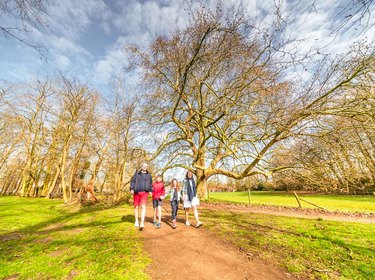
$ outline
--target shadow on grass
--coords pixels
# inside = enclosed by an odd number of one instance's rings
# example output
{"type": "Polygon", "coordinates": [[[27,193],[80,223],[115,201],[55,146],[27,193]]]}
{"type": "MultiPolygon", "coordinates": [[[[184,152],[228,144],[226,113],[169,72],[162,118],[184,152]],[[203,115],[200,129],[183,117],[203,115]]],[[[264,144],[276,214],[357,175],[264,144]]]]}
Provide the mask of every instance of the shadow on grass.
{"type": "Polygon", "coordinates": [[[122,222],[133,223],[134,223],[135,217],[134,219],[134,215],[129,215],[131,214],[123,216],[122,215],[121,220],[122,222]]]}
{"type": "Polygon", "coordinates": [[[96,227],[103,229],[111,225],[130,221],[131,215],[124,216],[116,221],[103,222],[99,221],[95,221],[83,223],[79,223],[72,225],[64,225],[65,222],[68,222],[75,218],[88,213],[95,213],[99,211],[122,207],[118,205],[93,205],[91,206],[87,206],[78,210],[73,212],[69,212],[62,210],[58,217],[34,224],[15,231],[0,235],[0,249],[1,255],[7,255],[11,256],[15,254],[18,255],[32,242],[41,238],[38,237],[45,237],[52,233],[61,231],[66,232],[73,231],[77,229],[96,227]]]}

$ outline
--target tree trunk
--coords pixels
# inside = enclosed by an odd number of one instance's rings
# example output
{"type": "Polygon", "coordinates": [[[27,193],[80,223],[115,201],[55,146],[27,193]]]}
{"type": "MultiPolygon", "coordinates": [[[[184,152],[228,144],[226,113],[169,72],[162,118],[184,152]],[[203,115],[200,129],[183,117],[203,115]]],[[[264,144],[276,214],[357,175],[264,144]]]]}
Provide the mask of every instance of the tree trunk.
{"type": "MultiPolygon", "coordinates": [[[[196,171],[197,183],[197,187],[198,195],[199,195],[201,199],[205,200],[208,199],[207,183],[207,179],[208,179],[205,173],[205,169],[199,169],[199,167],[196,171]]],[[[197,161],[198,166],[203,167],[205,167],[204,151],[203,147],[200,152],[200,157],[197,161]]]]}
{"type": "Polygon", "coordinates": [[[49,186],[48,187],[48,191],[46,195],[46,198],[50,198],[50,196],[52,193],[54,189],[58,178],[60,174],[60,170],[61,170],[59,165],[57,165],[56,168],[56,172],[54,177],[52,181],[51,181],[49,186]]]}
{"type": "Polygon", "coordinates": [[[29,170],[31,169],[32,163],[32,159],[30,155],[29,154],[27,162],[23,170],[22,174],[21,191],[20,196],[24,197],[28,193],[30,186],[30,179],[29,170]]]}

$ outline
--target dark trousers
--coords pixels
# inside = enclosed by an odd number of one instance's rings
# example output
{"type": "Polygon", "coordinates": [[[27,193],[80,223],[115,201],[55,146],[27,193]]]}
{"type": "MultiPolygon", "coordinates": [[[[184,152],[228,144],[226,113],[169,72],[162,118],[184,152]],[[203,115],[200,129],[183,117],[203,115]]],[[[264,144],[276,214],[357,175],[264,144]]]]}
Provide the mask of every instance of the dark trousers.
{"type": "Polygon", "coordinates": [[[172,220],[176,220],[178,208],[178,202],[177,200],[173,200],[172,202],[171,200],[172,216],[172,220]]]}

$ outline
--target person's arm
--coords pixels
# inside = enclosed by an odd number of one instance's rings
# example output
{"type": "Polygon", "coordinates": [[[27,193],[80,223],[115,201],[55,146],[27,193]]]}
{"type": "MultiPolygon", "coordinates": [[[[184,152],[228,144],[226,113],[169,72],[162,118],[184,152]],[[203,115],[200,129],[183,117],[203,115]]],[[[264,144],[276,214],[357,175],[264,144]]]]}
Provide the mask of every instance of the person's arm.
{"type": "Polygon", "coordinates": [[[130,187],[130,191],[133,195],[134,194],[135,190],[136,179],[137,173],[136,171],[131,180],[130,187]]]}
{"type": "Polygon", "coordinates": [[[161,194],[160,199],[164,199],[165,197],[165,190],[164,183],[161,190],[161,194]]]}
{"type": "Polygon", "coordinates": [[[151,194],[153,191],[153,187],[152,178],[151,174],[149,174],[149,182],[150,180],[149,184],[148,189],[151,194]]]}
{"type": "Polygon", "coordinates": [[[155,184],[154,183],[151,185],[151,189],[153,193],[155,189],[155,184]]]}
{"type": "Polygon", "coordinates": [[[168,191],[168,193],[165,197],[165,198],[169,196],[170,197],[170,201],[171,200],[173,196],[172,195],[173,188],[170,188],[168,191]]]}

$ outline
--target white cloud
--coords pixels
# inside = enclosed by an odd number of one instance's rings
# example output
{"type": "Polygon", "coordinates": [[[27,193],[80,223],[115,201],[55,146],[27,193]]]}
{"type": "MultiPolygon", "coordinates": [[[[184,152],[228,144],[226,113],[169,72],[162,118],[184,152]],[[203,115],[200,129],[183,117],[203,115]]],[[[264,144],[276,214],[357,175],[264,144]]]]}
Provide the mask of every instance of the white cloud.
{"type": "Polygon", "coordinates": [[[110,48],[108,49],[106,54],[104,58],[100,59],[94,63],[93,68],[94,71],[93,78],[95,82],[103,84],[108,84],[112,79],[115,76],[122,72],[122,69],[125,64],[126,60],[126,55],[124,51],[125,39],[124,37],[119,37],[115,44],[110,48]]]}
{"type": "Polygon", "coordinates": [[[176,25],[182,26],[187,20],[187,13],[184,9],[184,1],[171,1],[162,5],[156,1],[146,1],[141,3],[133,0],[131,1],[123,2],[119,3],[119,12],[113,19],[113,24],[121,33],[125,35],[146,33],[152,36],[162,34],[166,34],[176,25]]]}
{"type": "Polygon", "coordinates": [[[71,66],[71,62],[69,58],[63,55],[56,57],[56,62],[59,69],[63,70],[67,69],[71,66]]]}
{"type": "Polygon", "coordinates": [[[49,27],[52,31],[54,33],[73,40],[77,40],[82,32],[86,30],[90,23],[97,21],[107,22],[111,17],[111,12],[103,0],[82,0],[78,1],[72,0],[66,0],[64,1],[53,1],[49,8],[49,14],[48,21],[49,27]]]}
{"type": "Polygon", "coordinates": [[[71,55],[89,55],[89,53],[77,43],[64,37],[60,37],[52,35],[47,38],[47,39],[50,46],[55,52],[63,53],[71,55]]]}

